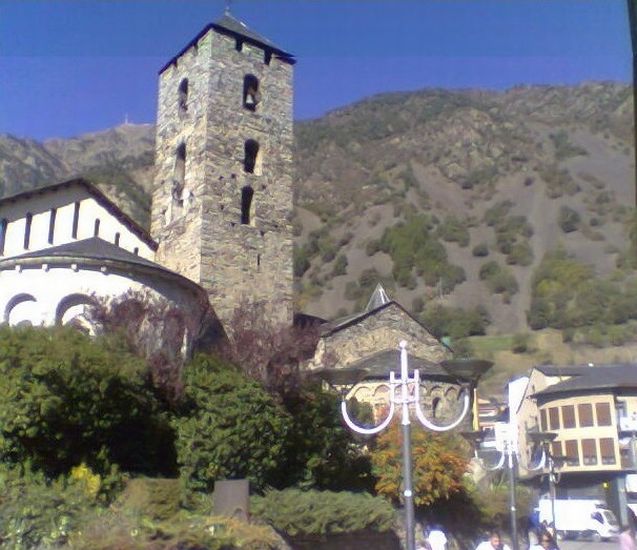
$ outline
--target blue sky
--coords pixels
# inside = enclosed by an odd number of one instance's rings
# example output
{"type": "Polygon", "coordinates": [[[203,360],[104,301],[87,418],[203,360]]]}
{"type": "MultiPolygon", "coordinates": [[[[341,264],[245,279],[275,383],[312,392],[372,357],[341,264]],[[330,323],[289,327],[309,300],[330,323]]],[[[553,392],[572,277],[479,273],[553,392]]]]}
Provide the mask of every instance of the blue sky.
{"type": "MultiPolygon", "coordinates": [[[[232,2],[232,13],[258,32],[297,56],[295,118],[310,118],[375,93],[428,87],[504,89],[519,84],[572,84],[588,80],[631,81],[631,59],[626,0],[236,0],[232,2]]],[[[223,14],[223,0],[0,0],[0,132],[39,139],[71,136],[116,126],[127,114],[131,123],[155,122],[157,70],[207,24],[223,14]]]]}

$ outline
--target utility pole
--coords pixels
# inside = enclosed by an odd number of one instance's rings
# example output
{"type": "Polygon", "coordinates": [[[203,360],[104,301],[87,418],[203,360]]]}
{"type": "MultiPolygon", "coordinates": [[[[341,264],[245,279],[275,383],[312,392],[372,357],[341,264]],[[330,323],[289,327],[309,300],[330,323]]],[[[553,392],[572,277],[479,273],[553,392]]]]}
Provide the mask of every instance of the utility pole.
{"type": "Polygon", "coordinates": [[[637,0],[627,0],[630,33],[631,37],[632,61],[632,82],[634,106],[633,121],[633,126],[635,149],[634,153],[635,153],[635,201],[637,207],[637,89],[635,85],[637,76],[637,0]]]}

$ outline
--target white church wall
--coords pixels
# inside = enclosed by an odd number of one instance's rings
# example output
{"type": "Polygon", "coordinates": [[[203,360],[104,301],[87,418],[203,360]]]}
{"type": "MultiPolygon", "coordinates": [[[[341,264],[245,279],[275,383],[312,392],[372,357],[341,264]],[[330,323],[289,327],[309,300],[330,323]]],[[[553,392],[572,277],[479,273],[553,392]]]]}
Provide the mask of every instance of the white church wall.
{"type": "Polygon", "coordinates": [[[82,315],[84,304],[89,304],[93,297],[108,299],[120,297],[130,291],[146,293],[153,299],[164,299],[193,316],[201,314],[201,305],[192,291],[172,281],[165,281],[161,278],[131,273],[121,274],[114,272],[68,267],[45,267],[41,268],[24,267],[25,268],[0,271],[0,321],[14,326],[18,324],[27,322],[35,326],[50,326],[59,321],[67,323],[73,319],[75,315],[82,315]]]}
{"type": "Polygon", "coordinates": [[[146,259],[154,260],[154,252],[150,247],[97,200],[84,188],[77,185],[51,192],[47,192],[17,201],[0,204],[0,218],[8,221],[4,250],[0,257],[9,257],[93,237],[95,233],[95,221],[99,219],[99,237],[112,243],[116,242],[116,235],[119,234],[119,246],[146,259]],[[32,217],[28,248],[25,248],[26,217],[30,213],[32,217]],[[76,238],[73,237],[75,202],[80,202],[76,238]],[[53,215],[54,216],[53,239],[49,242],[53,215]]]}

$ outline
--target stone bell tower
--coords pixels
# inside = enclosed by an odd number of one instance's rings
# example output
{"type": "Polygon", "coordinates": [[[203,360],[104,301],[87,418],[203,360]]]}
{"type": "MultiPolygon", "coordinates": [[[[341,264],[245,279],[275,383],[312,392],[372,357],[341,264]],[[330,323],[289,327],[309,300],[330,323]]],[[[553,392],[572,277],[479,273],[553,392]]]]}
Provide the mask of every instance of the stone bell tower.
{"type": "Polygon", "coordinates": [[[293,123],[292,116],[294,58],[226,12],[218,21],[207,26],[160,70],[156,146],[156,172],[153,196],[151,231],[159,246],[156,256],[157,262],[197,282],[207,290],[212,305],[226,329],[236,307],[243,301],[263,304],[271,321],[291,324],[293,281],[291,220],[293,205],[292,172],[293,123]]]}

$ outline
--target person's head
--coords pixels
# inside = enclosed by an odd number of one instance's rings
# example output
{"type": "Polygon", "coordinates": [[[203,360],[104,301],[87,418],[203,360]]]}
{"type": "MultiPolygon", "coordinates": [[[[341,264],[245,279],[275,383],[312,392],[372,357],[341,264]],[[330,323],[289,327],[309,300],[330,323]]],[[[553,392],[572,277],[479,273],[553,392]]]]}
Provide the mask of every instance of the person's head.
{"type": "Polygon", "coordinates": [[[540,533],[539,540],[539,542],[542,547],[542,548],[547,549],[552,548],[554,545],[553,537],[551,535],[547,530],[545,530],[540,533]]]}
{"type": "Polygon", "coordinates": [[[491,531],[489,535],[489,541],[493,549],[500,549],[501,539],[500,535],[498,531],[491,531]]]}

